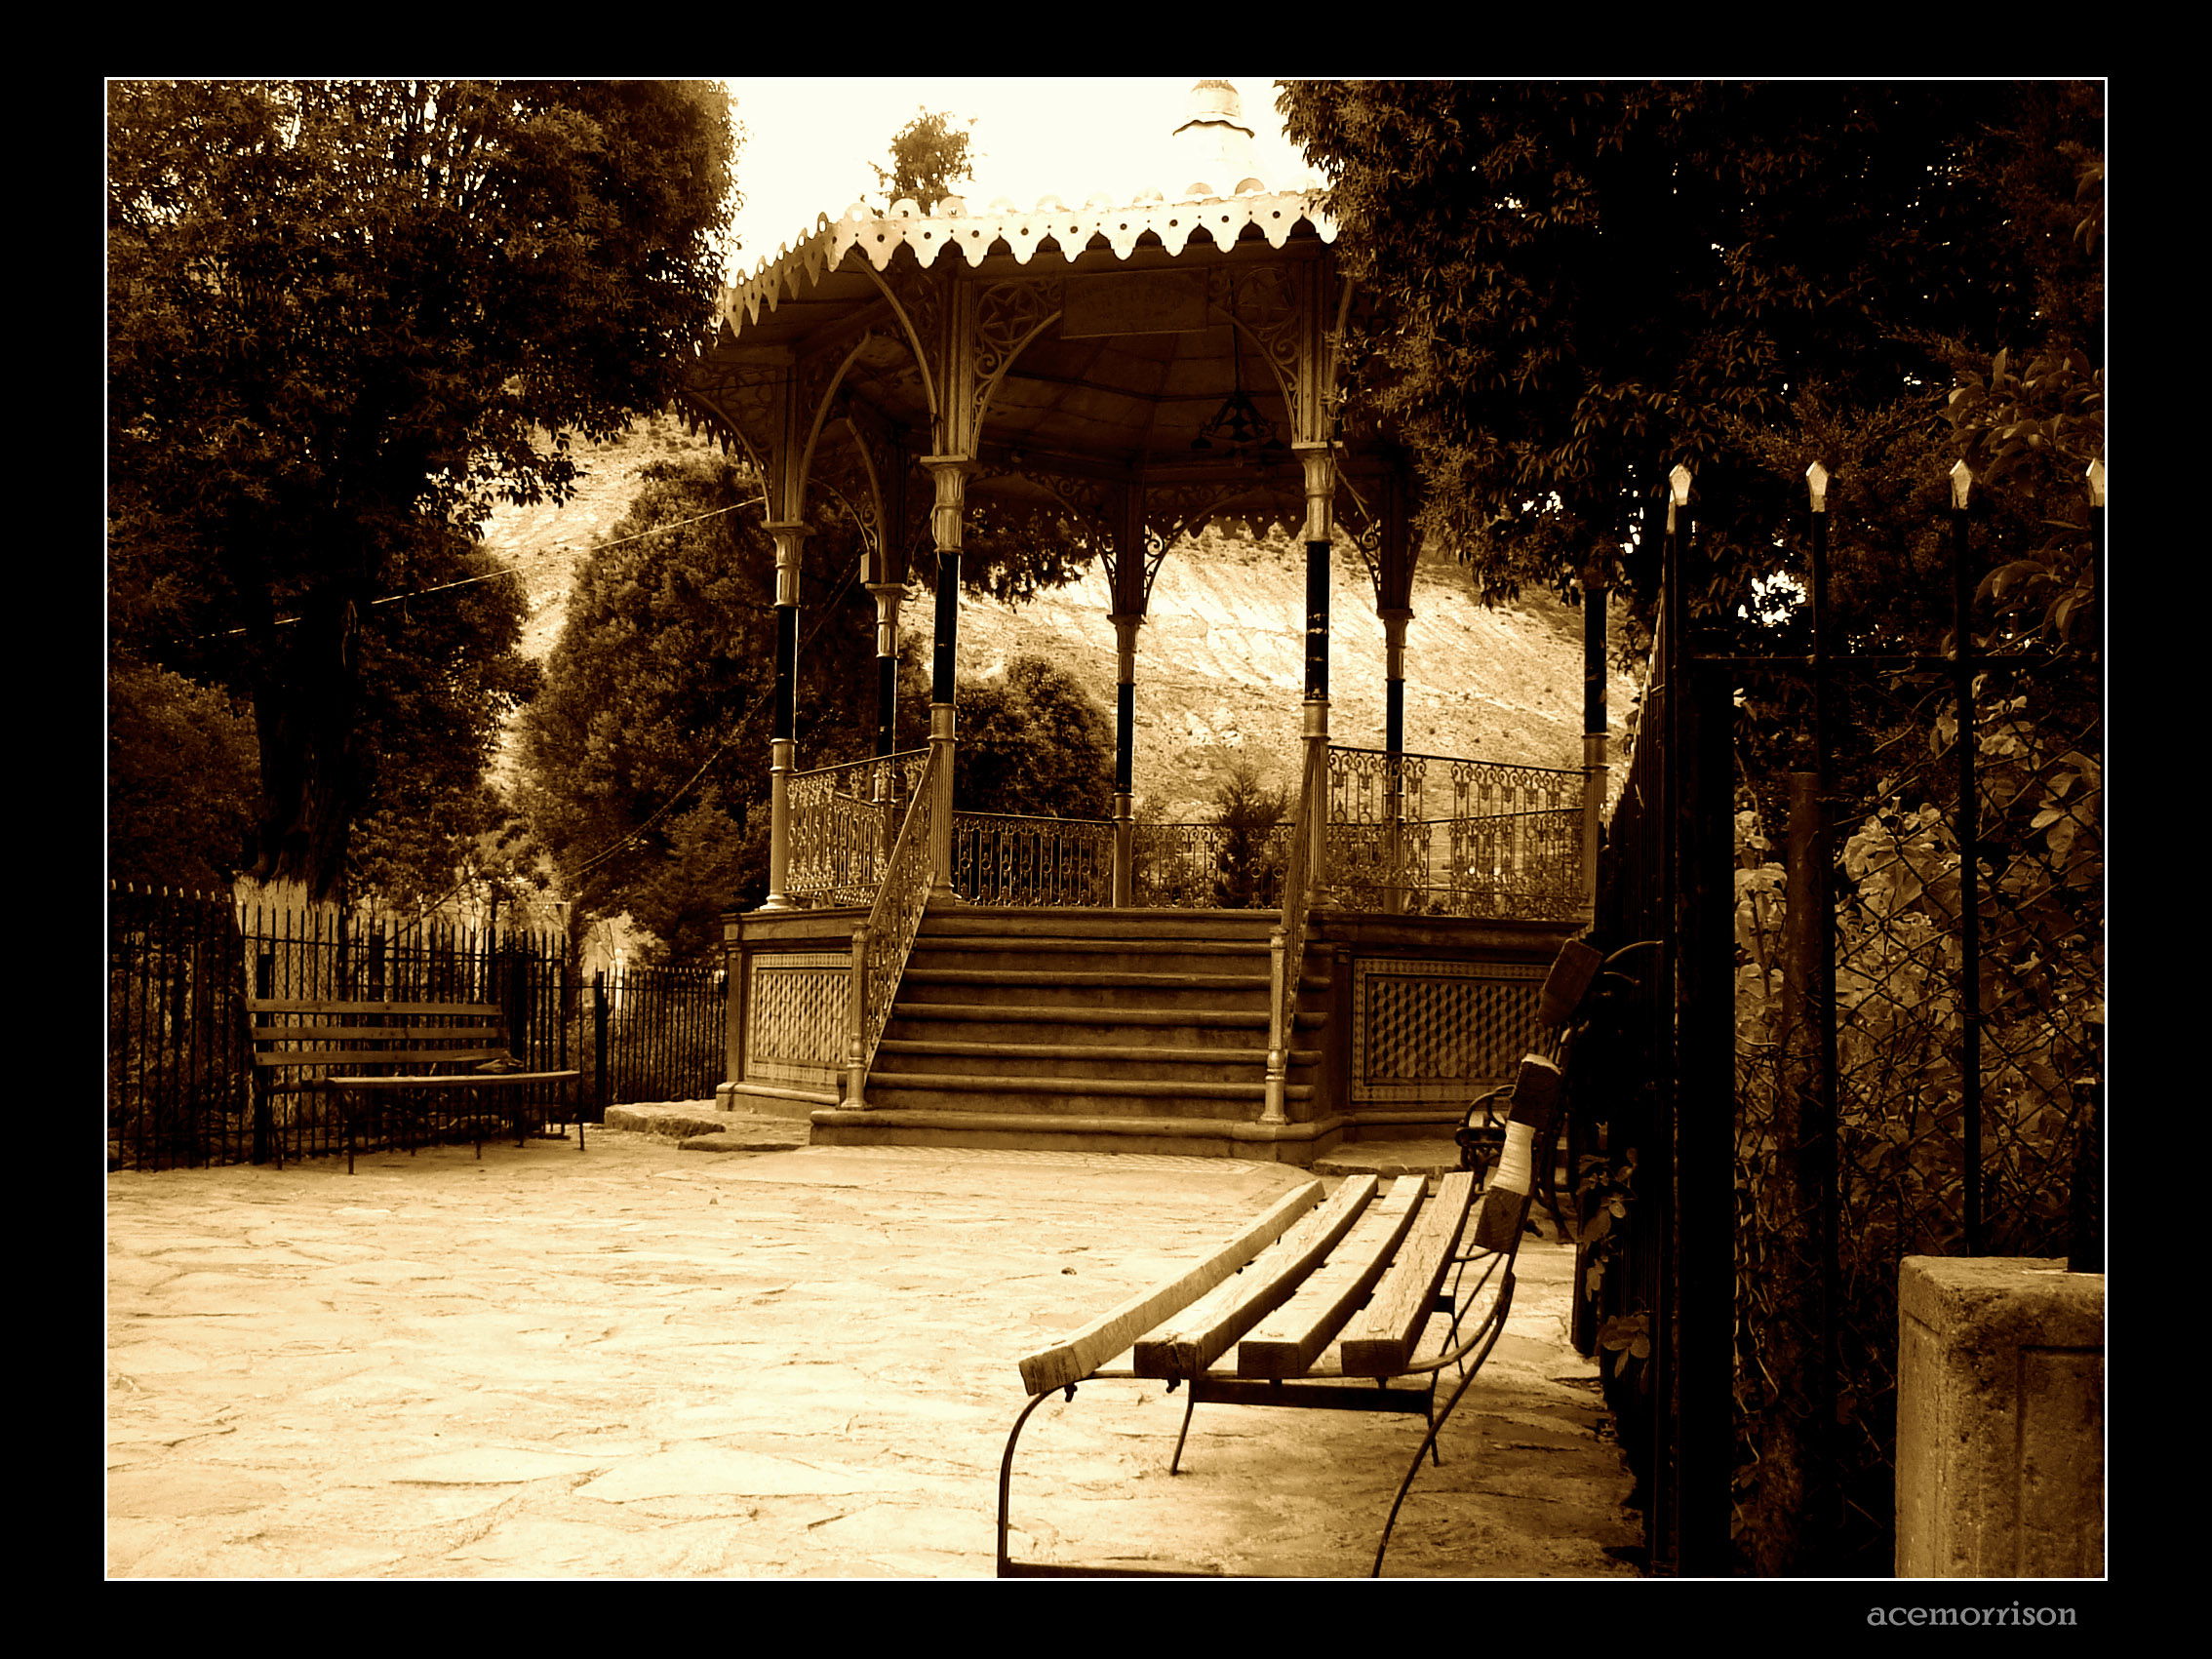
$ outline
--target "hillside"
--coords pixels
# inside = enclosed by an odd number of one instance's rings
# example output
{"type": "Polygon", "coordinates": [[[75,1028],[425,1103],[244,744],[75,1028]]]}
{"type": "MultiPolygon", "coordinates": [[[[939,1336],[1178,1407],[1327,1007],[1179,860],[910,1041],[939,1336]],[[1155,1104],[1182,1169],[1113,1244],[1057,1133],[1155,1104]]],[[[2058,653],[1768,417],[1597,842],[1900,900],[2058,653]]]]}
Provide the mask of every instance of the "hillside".
{"type": "MultiPolygon", "coordinates": [[[[1139,643],[1135,784],[1142,811],[1171,818],[1197,815],[1233,764],[1249,760],[1272,784],[1291,777],[1303,686],[1303,550],[1293,542],[1210,535],[1175,548],[1161,567],[1139,643]]],[[[1556,767],[1581,763],[1581,613],[1541,595],[1496,612],[1481,607],[1457,565],[1437,559],[1417,573],[1406,651],[1406,747],[1413,752],[1556,767]]],[[[516,562],[532,596],[526,653],[542,660],[559,635],[566,593],[592,548],[609,539],[635,491],[639,471],[652,460],[707,447],[664,417],[585,454],[586,481],[566,506],[502,509],[485,524],[485,546],[516,562]]],[[[1114,703],[1115,642],[1104,576],[1097,572],[1017,608],[973,598],[963,602],[962,673],[990,676],[1017,654],[1042,654],[1069,669],[1109,711],[1114,703]]],[[[1384,723],[1383,636],[1365,565],[1346,546],[1336,558],[1330,676],[1332,738],[1340,743],[1380,747],[1384,723]]],[[[1633,705],[1634,682],[1615,676],[1610,706],[1616,734],[1633,705]]],[[[918,593],[902,614],[926,629],[930,609],[918,593]]]]}

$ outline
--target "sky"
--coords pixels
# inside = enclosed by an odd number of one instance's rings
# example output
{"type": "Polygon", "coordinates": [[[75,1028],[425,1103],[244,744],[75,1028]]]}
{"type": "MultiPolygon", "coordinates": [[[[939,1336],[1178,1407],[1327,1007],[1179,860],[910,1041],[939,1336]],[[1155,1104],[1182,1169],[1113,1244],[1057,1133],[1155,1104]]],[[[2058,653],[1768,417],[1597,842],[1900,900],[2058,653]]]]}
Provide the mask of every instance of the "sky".
{"type": "MultiPolygon", "coordinates": [[[[1151,78],[770,78],[728,81],[745,137],[737,156],[737,183],[745,200],[732,227],[739,242],[732,274],[740,277],[811,230],[818,213],[837,219],[853,201],[878,190],[872,165],[888,166],[890,138],[923,109],[974,121],[970,129],[974,178],[963,187],[966,200],[979,208],[1002,196],[1024,208],[1049,193],[1076,207],[1100,190],[1125,203],[1146,188],[1174,193],[1193,180],[1173,177],[1171,132],[1188,118],[1193,76],[1151,78]]],[[[1272,76],[1229,76],[1242,97],[1244,123],[1254,129],[1259,177],[1273,188],[1295,189],[1320,181],[1281,132],[1272,76]]]]}

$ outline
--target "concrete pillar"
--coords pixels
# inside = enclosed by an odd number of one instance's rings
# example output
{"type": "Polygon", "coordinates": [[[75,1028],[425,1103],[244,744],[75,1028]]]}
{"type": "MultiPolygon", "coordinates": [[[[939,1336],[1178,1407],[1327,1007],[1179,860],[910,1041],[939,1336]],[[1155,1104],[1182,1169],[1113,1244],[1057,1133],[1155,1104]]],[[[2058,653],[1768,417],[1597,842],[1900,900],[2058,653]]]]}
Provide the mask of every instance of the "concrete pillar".
{"type": "Polygon", "coordinates": [[[1915,1256],[1901,1263],[1896,1480],[1896,1570],[1899,1577],[2098,1577],[2104,1572],[2104,1275],[2069,1273],[2061,1260],[1915,1256]]]}

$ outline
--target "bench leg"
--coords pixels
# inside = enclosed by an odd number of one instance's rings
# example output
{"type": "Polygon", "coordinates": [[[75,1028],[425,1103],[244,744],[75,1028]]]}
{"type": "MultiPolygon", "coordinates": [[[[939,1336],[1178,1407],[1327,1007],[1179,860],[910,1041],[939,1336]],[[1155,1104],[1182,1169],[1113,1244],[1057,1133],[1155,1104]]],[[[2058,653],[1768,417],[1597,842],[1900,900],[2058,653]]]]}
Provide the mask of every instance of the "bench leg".
{"type": "Polygon", "coordinates": [[[1194,1381],[1186,1384],[1187,1399],[1186,1409],[1169,1469],[1170,1476],[1179,1474],[1179,1462],[1197,1402],[1197,1388],[1194,1381]]]}
{"type": "Polygon", "coordinates": [[[1477,1376],[1504,1329],[1512,1298],[1513,1284],[1510,1278],[1500,1288],[1500,1302],[1491,1315],[1486,1338],[1479,1324],[1476,1339],[1480,1344],[1441,1414],[1432,1413],[1421,1446],[1416,1451],[1399,1486],[1378,1544],[1370,1576],[1380,1578],[1390,1539],[1404,1500],[1421,1466],[1423,1453],[1434,1454],[1438,1438],[1443,1426],[1477,1376]]]}
{"type": "MultiPolygon", "coordinates": [[[[1015,1576],[1007,1543],[1011,1469],[1016,1443],[1030,1416],[1055,1390],[1048,1390],[1033,1397],[1017,1418],[1010,1433],[1003,1454],[999,1483],[996,1545],[997,1553],[997,1576],[1001,1578],[1015,1576]]],[[[1064,1392],[1072,1399],[1074,1388],[1071,1384],[1064,1392]]]]}

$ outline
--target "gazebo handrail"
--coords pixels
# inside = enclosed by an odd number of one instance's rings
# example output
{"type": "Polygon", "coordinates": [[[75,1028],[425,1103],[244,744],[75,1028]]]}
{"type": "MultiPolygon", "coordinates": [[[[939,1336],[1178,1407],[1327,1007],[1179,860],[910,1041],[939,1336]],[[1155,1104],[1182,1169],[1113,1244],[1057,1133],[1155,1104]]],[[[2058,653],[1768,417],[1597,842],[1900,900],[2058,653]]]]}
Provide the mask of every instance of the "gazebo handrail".
{"type": "Polygon", "coordinates": [[[865,1104],[865,1080],[890,1016],[895,996],[927,908],[931,874],[930,824],[934,792],[930,785],[939,762],[935,751],[925,751],[927,758],[921,781],[908,802],[867,918],[856,929],[851,952],[852,976],[849,988],[846,1104],[852,1107],[865,1104]]]}
{"type": "Polygon", "coordinates": [[[1583,775],[1582,769],[1546,767],[1519,762],[1509,762],[1467,757],[1434,755],[1409,751],[1381,749],[1363,746],[1333,743],[1329,745],[1330,753],[1368,755],[1406,761],[1433,762],[1455,766],[1462,765],[1523,771],[1541,772],[1575,777],[1583,775]]]}
{"type": "Polygon", "coordinates": [[[924,747],[793,771],[791,777],[793,782],[820,777],[841,771],[855,770],[880,766],[923,761],[930,751],[924,747]]]}
{"type": "Polygon", "coordinates": [[[954,814],[956,820],[975,818],[985,818],[1007,821],[1031,821],[1049,824],[1112,828],[1114,820],[1064,816],[1048,813],[1008,813],[971,810],[960,808],[954,814]]]}

